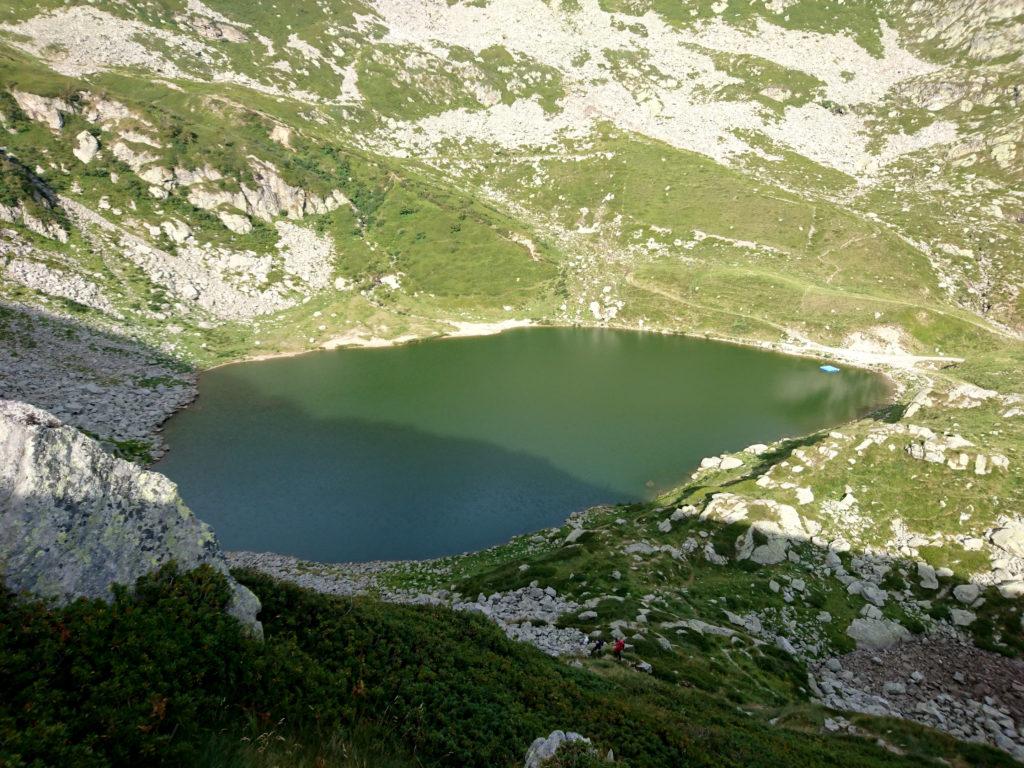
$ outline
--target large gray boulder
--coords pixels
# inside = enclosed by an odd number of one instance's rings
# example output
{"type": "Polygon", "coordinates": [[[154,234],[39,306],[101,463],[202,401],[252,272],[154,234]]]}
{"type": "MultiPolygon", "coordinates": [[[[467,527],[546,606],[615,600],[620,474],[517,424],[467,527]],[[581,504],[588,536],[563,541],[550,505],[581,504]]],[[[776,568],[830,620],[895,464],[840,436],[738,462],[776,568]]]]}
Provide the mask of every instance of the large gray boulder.
{"type": "Polygon", "coordinates": [[[993,544],[997,547],[1016,557],[1024,557],[1024,523],[1018,522],[1014,522],[993,532],[990,537],[993,544]]]}
{"type": "Polygon", "coordinates": [[[911,634],[907,629],[897,622],[887,619],[859,618],[853,620],[845,633],[856,641],[857,648],[866,648],[876,650],[889,648],[910,639],[911,634]]]}
{"type": "Polygon", "coordinates": [[[112,584],[133,585],[137,578],[173,560],[185,571],[207,564],[228,576],[233,592],[228,611],[260,637],[263,629],[256,617],[261,605],[255,595],[230,577],[226,563],[212,529],[193,515],[180,498],[175,485],[167,478],[105,453],[96,442],[43,410],[21,402],[0,399],[0,574],[8,589],[66,602],[80,596],[112,600],[112,584]]]}

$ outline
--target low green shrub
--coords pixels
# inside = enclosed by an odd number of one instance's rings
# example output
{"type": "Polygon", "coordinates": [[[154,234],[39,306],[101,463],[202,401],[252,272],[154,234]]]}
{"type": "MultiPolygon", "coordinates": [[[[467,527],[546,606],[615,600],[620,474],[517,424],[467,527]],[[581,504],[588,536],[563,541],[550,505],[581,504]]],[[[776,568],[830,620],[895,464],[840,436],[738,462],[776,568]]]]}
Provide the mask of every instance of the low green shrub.
{"type": "MultiPolygon", "coordinates": [[[[916,760],[887,753],[865,740],[844,740],[773,727],[712,695],[666,683],[608,662],[595,671],[577,669],[509,639],[487,619],[436,607],[387,605],[371,599],[328,597],[245,572],[236,575],[262,599],[265,641],[256,641],[223,612],[230,593],[224,577],[206,567],[184,574],[169,566],[139,581],[133,590],[117,589],[112,603],[84,599],[62,608],[0,594],[0,764],[6,768],[25,766],[118,766],[357,765],[343,757],[349,735],[369,728],[391,740],[374,745],[374,753],[409,756],[376,764],[435,766],[518,766],[533,739],[557,729],[579,731],[633,767],[690,766],[910,766],[916,760]]],[[[988,765],[1013,764],[988,749],[988,765]]]]}

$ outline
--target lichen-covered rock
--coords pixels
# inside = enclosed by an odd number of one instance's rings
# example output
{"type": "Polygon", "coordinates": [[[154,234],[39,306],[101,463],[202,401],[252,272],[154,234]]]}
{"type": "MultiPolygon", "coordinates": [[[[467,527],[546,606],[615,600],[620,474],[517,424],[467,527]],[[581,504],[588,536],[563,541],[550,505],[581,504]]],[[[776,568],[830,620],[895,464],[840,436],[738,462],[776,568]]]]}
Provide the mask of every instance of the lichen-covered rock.
{"type": "Polygon", "coordinates": [[[233,592],[228,612],[261,636],[262,628],[256,617],[261,605],[254,594],[231,578],[212,529],[193,515],[178,495],[176,485],[164,476],[106,454],[95,441],[42,410],[18,401],[0,400],[0,573],[8,589],[63,601],[81,597],[112,599],[111,586],[116,583],[131,585],[141,576],[172,560],[185,570],[207,564],[228,576],[233,592]]]}
{"type": "Polygon", "coordinates": [[[589,745],[591,740],[575,732],[564,732],[560,730],[555,730],[547,737],[538,737],[531,745],[525,759],[524,768],[541,768],[556,755],[563,744],[579,742],[589,745]]]}

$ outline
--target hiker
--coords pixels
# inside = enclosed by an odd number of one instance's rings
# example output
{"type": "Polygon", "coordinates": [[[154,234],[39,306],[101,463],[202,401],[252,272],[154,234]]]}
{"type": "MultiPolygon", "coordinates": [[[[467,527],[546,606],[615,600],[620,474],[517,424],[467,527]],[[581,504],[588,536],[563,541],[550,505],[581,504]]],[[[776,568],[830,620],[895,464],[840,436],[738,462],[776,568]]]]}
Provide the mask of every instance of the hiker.
{"type": "Polygon", "coordinates": [[[605,644],[605,639],[597,639],[593,647],[590,652],[590,657],[594,658],[595,657],[599,656],[605,644]]]}
{"type": "Polygon", "coordinates": [[[626,644],[624,639],[620,638],[615,643],[613,647],[613,653],[617,661],[621,661],[623,652],[626,644]]]}

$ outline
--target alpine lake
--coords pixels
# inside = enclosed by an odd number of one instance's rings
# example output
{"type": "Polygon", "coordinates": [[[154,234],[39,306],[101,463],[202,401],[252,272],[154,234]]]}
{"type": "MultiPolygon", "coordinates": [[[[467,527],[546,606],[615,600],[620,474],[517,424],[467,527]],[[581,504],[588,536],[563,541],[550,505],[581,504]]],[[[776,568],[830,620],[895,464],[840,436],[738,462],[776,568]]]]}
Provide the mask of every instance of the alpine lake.
{"type": "Polygon", "coordinates": [[[876,373],[850,368],[826,374],[818,361],[681,336],[595,329],[527,328],[484,337],[431,340],[390,348],[349,348],[224,366],[201,374],[198,400],[168,421],[163,434],[171,450],[156,468],[178,483],[183,499],[198,516],[212,525],[225,549],[275,552],[326,562],[429,558],[489,547],[525,532],[562,524],[570,513],[593,505],[648,500],[683,482],[704,457],[834,426],[881,407],[890,395],[889,381],[876,373]]]}

